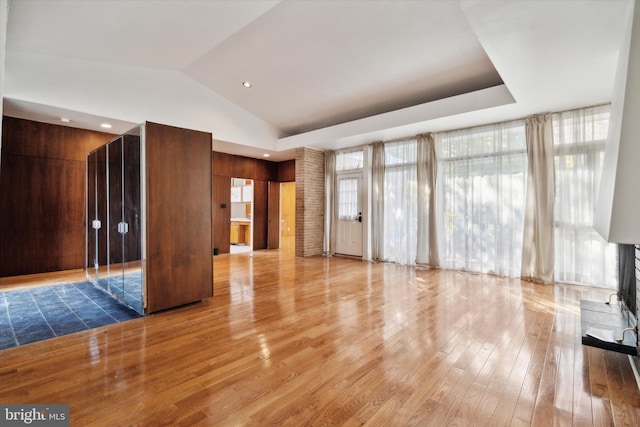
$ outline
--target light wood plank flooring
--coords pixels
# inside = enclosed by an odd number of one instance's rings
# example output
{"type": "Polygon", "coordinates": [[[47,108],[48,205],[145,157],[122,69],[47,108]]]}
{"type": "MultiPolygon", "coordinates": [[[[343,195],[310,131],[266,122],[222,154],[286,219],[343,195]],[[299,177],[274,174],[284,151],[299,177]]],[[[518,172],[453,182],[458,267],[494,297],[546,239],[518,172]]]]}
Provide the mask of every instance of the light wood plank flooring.
{"type": "Polygon", "coordinates": [[[0,351],[0,403],[69,403],[72,426],[174,425],[293,425],[439,426],[443,425],[640,426],[640,395],[627,356],[580,345],[579,300],[583,298],[606,300],[610,291],[570,286],[546,286],[496,277],[449,271],[429,271],[388,264],[374,264],[346,258],[295,258],[280,251],[260,251],[244,255],[223,255],[214,257],[215,297],[198,303],[124,323],[0,351]]]}

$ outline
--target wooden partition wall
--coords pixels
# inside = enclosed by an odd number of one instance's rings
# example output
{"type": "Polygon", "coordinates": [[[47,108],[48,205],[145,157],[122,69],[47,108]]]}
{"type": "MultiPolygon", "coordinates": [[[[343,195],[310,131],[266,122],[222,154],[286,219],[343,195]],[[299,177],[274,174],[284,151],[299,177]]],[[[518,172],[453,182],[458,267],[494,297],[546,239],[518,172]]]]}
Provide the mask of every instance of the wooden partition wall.
{"type": "Polygon", "coordinates": [[[0,277],[84,268],[85,252],[85,184],[86,154],[112,139],[115,135],[14,118],[4,116],[2,126],[2,159],[0,171],[0,277]]]}
{"type": "Polygon", "coordinates": [[[146,288],[147,312],[150,313],[207,298],[213,295],[213,278],[211,246],[212,213],[211,208],[212,182],[212,164],[209,159],[212,138],[211,134],[147,122],[145,126],[146,178],[147,198],[147,231],[146,288]]]}
{"type": "Polygon", "coordinates": [[[216,152],[212,152],[213,178],[213,242],[214,249],[218,249],[218,253],[228,253],[230,246],[230,224],[231,196],[230,192],[231,178],[237,178],[252,179],[254,183],[253,250],[277,248],[279,243],[279,195],[274,189],[274,184],[281,182],[295,181],[295,161],[275,162],[216,152]]]}

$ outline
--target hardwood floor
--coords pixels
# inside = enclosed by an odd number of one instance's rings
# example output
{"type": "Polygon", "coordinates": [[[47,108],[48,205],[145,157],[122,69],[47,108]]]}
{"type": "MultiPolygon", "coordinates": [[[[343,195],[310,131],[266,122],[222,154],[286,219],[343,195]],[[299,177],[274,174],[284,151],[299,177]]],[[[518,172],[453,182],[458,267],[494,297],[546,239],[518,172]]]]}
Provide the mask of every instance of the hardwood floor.
{"type": "Polygon", "coordinates": [[[610,291],[569,286],[542,286],[510,279],[448,271],[429,271],[388,264],[373,264],[352,259],[315,257],[303,259],[275,251],[259,251],[249,254],[214,256],[215,296],[204,301],[124,323],[0,351],[0,403],[70,403],[72,425],[292,425],[445,425],[636,426],[640,424],[640,395],[627,356],[580,345],[579,299],[584,298],[606,300],[610,291]]]}

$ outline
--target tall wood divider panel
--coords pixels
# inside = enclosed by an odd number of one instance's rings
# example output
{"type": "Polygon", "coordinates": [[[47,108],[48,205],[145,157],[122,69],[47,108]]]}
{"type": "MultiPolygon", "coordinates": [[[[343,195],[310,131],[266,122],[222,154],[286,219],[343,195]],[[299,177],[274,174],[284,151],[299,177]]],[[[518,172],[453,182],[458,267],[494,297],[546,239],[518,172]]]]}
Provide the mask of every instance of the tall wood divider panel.
{"type": "Polygon", "coordinates": [[[212,166],[211,162],[212,134],[178,128],[147,122],[145,127],[146,218],[147,222],[146,235],[146,311],[150,313],[204,299],[213,296],[212,237],[212,166]]]}
{"type": "Polygon", "coordinates": [[[87,276],[99,286],[119,300],[140,312],[147,314],[201,300],[213,296],[212,231],[212,167],[211,160],[212,134],[147,122],[113,140],[89,154],[87,161],[87,276]]]}

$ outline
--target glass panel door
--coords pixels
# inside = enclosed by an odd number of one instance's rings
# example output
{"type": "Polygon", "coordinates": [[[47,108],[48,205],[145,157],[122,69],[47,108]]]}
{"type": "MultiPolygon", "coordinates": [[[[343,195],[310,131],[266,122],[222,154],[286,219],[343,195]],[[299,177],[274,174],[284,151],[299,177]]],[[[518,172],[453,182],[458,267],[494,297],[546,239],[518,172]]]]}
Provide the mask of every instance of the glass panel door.
{"type": "Polygon", "coordinates": [[[144,315],[142,261],[142,235],[141,136],[141,127],[136,127],[88,155],[87,160],[87,242],[86,257],[87,277],[120,301],[144,315]]]}
{"type": "Polygon", "coordinates": [[[124,302],[123,271],[124,273],[123,244],[124,246],[122,230],[123,214],[123,168],[122,164],[123,152],[123,138],[121,137],[107,144],[108,160],[108,235],[109,255],[108,290],[119,300],[124,302]]]}
{"type": "Polygon", "coordinates": [[[124,134],[123,153],[123,211],[121,231],[123,246],[123,294],[125,303],[140,313],[143,313],[142,268],[141,264],[142,254],[141,211],[141,168],[140,164],[141,156],[140,127],[136,127],[124,134]]]}
{"type": "Polygon", "coordinates": [[[87,207],[86,236],[87,234],[86,261],[86,268],[87,278],[93,281],[97,281],[98,264],[97,257],[98,229],[99,222],[97,218],[96,176],[96,165],[97,153],[94,151],[87,156],[87,176],[86,181],[87,207]]]}
{"type": "Polygon", "coordinates": [[[94,218],[95,222],[96,254],[95,265],[95,283],[105,290],[108,290],[107,271],[108,273],[107,228],[107,150],[105,145],[96,150],[95,165],[95,214],[94,218]]]}
{"type": "Polygon", "coordinates": [[[363,256],[363,234],[362,193],[362,173],[358,174],[338,175],[337,214],[336,253],[354,256],[363,256]]]}

